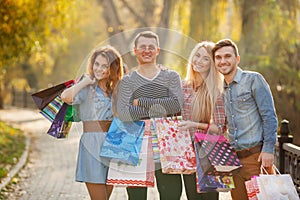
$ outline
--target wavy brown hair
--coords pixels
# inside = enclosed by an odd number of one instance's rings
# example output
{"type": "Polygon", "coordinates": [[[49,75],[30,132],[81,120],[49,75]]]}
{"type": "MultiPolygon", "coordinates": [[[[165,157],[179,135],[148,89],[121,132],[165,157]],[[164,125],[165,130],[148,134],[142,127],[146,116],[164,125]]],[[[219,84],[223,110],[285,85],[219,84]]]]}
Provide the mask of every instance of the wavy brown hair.
{"type": "Polygon", "coordinates": [[[109,94],[112,94],[117,85],[122,78],[124,73],[123,66],[123,62],[120,54],[114,47],[107,45],[109,46],[105,46],[95,49],[89,59],[88,70],[89,74],[93,77],[94,77],[93,66],[97,57],[101,55],[106,58],[109,64],[109,75],[107,85],[107,87],[109,94]]]}

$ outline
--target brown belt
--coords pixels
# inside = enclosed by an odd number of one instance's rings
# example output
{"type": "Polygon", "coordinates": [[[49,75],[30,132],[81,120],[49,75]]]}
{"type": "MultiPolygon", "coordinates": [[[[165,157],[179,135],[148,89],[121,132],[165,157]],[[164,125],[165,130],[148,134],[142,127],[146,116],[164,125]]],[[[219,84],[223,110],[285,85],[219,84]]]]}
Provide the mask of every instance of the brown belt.
{"type": "Polygon", "coordinates": [[[250,148],[238,151],[236,151],[238,157],[240,158],[244,158],[249,156],[255,153],[261,152],[262,148],[262,145],[261,144],[250,148]]]}
{"type": "Polygon", "coordinates": [[[110,126],[112,121],[108,120],[104,120],[100,121],[84,121],[83,124],[83,132],[107,132],[110,126]]]}

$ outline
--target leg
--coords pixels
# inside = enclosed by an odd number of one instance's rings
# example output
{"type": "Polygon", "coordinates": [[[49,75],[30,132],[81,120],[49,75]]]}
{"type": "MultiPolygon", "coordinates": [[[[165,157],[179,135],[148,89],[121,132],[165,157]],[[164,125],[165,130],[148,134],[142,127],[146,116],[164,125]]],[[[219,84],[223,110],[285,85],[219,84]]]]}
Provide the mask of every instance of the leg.
{"type": "Polygon", "coordinates": [[[182,184],[181,175],[179,174],[162,174],[162,172],[160,168],[157,168],[159,169],[155,171],[156,181],[157,186],[160,196],[160,200],[179,200],[181,196],[182,190],[182,184]]]}
{"type": "Polygon", "coordinates": [[[261,163],[257,161],[260,153],[256,153],[244,158],[240,158],[241,163],[243,166],[238,173],[233,176],[235,187],[231,192],[231,196],[233,200],[243,200],[248,199],[245,185],[245,181],[250,180],[252,176],[261,174],[260,173],[260,169],[261,163]]]}
{"type": "Polygon", "coordinates": [[[219,193],[217,192],[201,193],[197,193],[196,184],[196,173],[189,175],[183,175],[183,178],[186,192],[187,198],[189,200],[218,200],[219,196],[219,193]]]}
{"type": "Polygon", "coordinates": [[[113,186],[108,186],[104,184],[86,183],[86,186],[88,190],[91,200],[108,200],[112,192],[113,186]]]}
{"type": "Polygon", "coordinates": [[[147,198],[147,188],[145,187],[128,187],[126,188],[128,196],[128,200],[146,200],[147,198]]]}

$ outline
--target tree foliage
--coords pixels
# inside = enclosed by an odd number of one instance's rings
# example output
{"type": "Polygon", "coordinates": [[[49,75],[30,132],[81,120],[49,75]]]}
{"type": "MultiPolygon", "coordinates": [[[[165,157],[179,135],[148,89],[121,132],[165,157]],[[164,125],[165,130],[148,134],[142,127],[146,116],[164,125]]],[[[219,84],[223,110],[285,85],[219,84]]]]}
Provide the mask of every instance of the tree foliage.
{"type": "Polygon", "coordinates": [[[288,118],[291,122],[291,129],[296,130],[300,129],[297,121],[300,117],[300,58],[300,32],[299,28],[300,10],[299,0],[210,0],[150,0],[92,0],[88,1],[76,0],[38,0],[0,0],[1,4],[0,11],[0,42],[3,49],[0,53],[0,80],[9,85],[10,80],[17,77],[25,77],[30,86],[41,85],[45,86],[46,83],[73,78],[76,73],[74,66],[78,65],[92,48],[99,44],[111,44],[119,50],[129,66],[136,66],[136,62],[130,45],[136,33],[142,30],[151,29],[158,32],[160,36],[162,51],[158,61],[180,72],[183,79],[185,75],[187,58],[195,43],[204,40],[216,41],[222,38],[231,38],[238,44],[241,56],[241,68],[260,71],[269,83],[273,93],[279,119],[288,118]]]}
{"type": "MultiPolygon", "coordinates": [[[[0,42],[2,47],[0,53],[0,80],[1,82],[0,99],[4,98],[5,90],[18,81],[15,80],[22,79],[27,80],[27,87],[37,87],[41,75],[49,75],[52,71],[55,61],[54,59],[57,54],[62,52],[68,43],[66,36],[67,31],[74,28],[77,12],[75,12],[75,3],[79,4],[79,1],[73,0],[69,1],[65,0],[41,0],[37,1],[27,0],[1,0],[0,5],[0,42]]],[[[0,102],[0,107],[4,106],[0,102]]],[[[21,85],[15,85],[17,88],[21,85]]],[[[21,86],[25,87],[26,85],[21,86]]]]}

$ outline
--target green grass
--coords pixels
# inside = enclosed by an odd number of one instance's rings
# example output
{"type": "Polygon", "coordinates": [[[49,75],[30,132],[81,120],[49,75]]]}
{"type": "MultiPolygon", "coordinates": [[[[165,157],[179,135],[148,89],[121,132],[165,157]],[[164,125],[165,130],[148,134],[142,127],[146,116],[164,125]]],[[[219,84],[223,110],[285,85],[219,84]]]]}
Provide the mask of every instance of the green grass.
{"type": "Polygon", "coordinates": [[[25,143],[25,136],[23,132],[21,130],[13,128],[6,124],[0,121],[0,174],[0,180],[7,176],[7,175],[9,171],[18,161],[25,149],[26,144],[25,143]]]}

